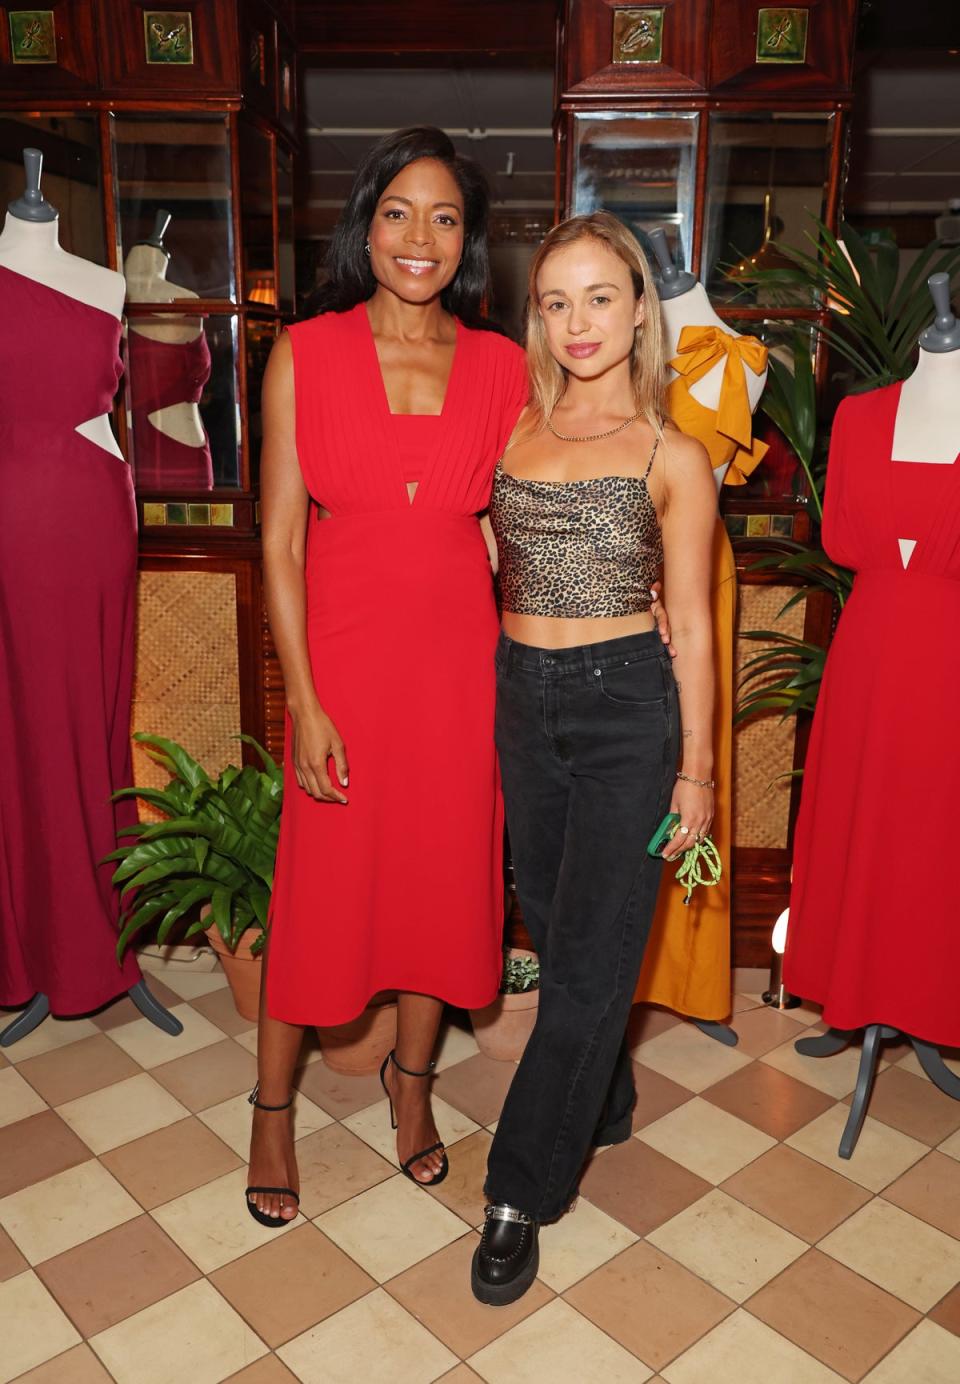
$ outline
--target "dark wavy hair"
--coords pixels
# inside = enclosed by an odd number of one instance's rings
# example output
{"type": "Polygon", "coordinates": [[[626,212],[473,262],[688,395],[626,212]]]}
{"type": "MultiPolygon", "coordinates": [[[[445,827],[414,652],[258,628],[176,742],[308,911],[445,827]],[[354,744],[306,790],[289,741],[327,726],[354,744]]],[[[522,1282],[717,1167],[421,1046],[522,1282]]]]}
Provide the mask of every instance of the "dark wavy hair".
{"type": "Polygon", "coordinates": [[[328,280],[315,291],[308,304],[308,316],[328,312],[345,312],[370,298],[378,285],[365,250],[371,220],[383,192],[403,168],[420,159],[434,159],[446,166],[458,185],[464,203],[464,240],[462,260],[453,279],[440,294],[442,307],[471,327],[497,328],[483,315],[484,304],[489,300],[491,284],[487,234],[490,193],[484,173],[474,161],[458,153],[449,137],[436,126],[416,126],[395,131],[378,141],[365,156],[357,170],[346,205],[335,228],[325,262],[328,280]]]}

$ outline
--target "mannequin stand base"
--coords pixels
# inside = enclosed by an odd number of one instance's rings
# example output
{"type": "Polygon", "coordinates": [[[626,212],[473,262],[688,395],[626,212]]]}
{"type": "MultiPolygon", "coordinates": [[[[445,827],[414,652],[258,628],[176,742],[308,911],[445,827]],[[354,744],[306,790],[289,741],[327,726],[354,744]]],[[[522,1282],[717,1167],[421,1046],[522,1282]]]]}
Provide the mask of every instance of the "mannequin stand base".
{"type": "MultiPolygon", "coordinates": [[[[180,1034],[183,1029],[182,1023],[151,994],[142,978],[127,993],[141,1014],[159,1028],[173,1036],[180,1034]]],[[[47,996],[38,993],[24,1010],[0,1032],[0,1047],[9,1047],[36,1029],[51,1012],[47,996]]]]}
{"type": "MultiPolygon", "coordinates": [[[[863,1030],[863,1047],[851,1109],[841,1139],[838,1152],[841,1158],[849,1159],[855,1149],[864,1121],[876,1074],[882,1042],[903,1036],[908,1038],[926,1075],[941,1090],[953,1099],[960,1100],[960,1079],[949,1070],[936,1046],[909,1035],[902,1035],[899,1029],[874,1023],[863,1030]]],[[[795,1050],[804,1056],[827,1057],[843,1051],[855,1037],[859,1030],[830,1029],[822,1035],[796,1040],[795,1050]]]]}
{"type": "Polygon", "coordinates": [[[707,1036],[727,1046],[736,1047],[740,1038],[735,1030],[728,1025],[721,1022],[693,1019],[689,1019],[697,1028],[707,1036]]]}

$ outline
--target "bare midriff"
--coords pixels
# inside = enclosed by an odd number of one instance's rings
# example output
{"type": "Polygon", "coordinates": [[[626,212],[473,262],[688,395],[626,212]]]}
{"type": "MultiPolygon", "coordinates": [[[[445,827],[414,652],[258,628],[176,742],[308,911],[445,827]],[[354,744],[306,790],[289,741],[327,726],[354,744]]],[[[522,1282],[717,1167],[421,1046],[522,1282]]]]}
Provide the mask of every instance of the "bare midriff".
{"type": "Polygon", "coordinates": [[[502,611],[502,626],[508,637],[518,642],[536,647],[560,649],[590,644],[652,630],[655,626],[654,618],[649,611],[619,617],[565,618],[538,616],[502,611]]]}

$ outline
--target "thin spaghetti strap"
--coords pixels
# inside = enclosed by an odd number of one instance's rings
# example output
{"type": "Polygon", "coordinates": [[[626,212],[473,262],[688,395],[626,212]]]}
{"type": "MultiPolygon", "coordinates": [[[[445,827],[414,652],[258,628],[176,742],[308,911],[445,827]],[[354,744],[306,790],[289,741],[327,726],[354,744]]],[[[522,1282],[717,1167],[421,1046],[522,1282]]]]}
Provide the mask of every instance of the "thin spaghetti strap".
{"type": "Polygon", "coordinates": [[[659,437],[656,437],[655,439],[653,448],[649,459],[648,466],[643,478],[644,482],[648,479],[657,451],[659,444],[659,437]]]}

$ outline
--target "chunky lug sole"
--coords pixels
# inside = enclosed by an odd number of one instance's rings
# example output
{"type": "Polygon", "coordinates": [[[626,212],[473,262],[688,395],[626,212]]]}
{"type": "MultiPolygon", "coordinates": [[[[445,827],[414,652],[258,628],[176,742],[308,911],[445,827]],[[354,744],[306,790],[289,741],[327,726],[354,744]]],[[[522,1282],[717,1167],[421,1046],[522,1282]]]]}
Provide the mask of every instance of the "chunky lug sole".
{"type": "Polygon", "coordinates": [[[537,1239],[528,1262],[517,1276],[508,1282],[500,1284],[491,1284],[479,1274],[479,1247],[475,1250],[472,1263],[471,1280],[472,1291],[476,1299],[486,1305],[497,1307],[507,1306],[518,1300],[529,1288],[536,1277],[539,1266],[539,1243],[537,1239]]]}

